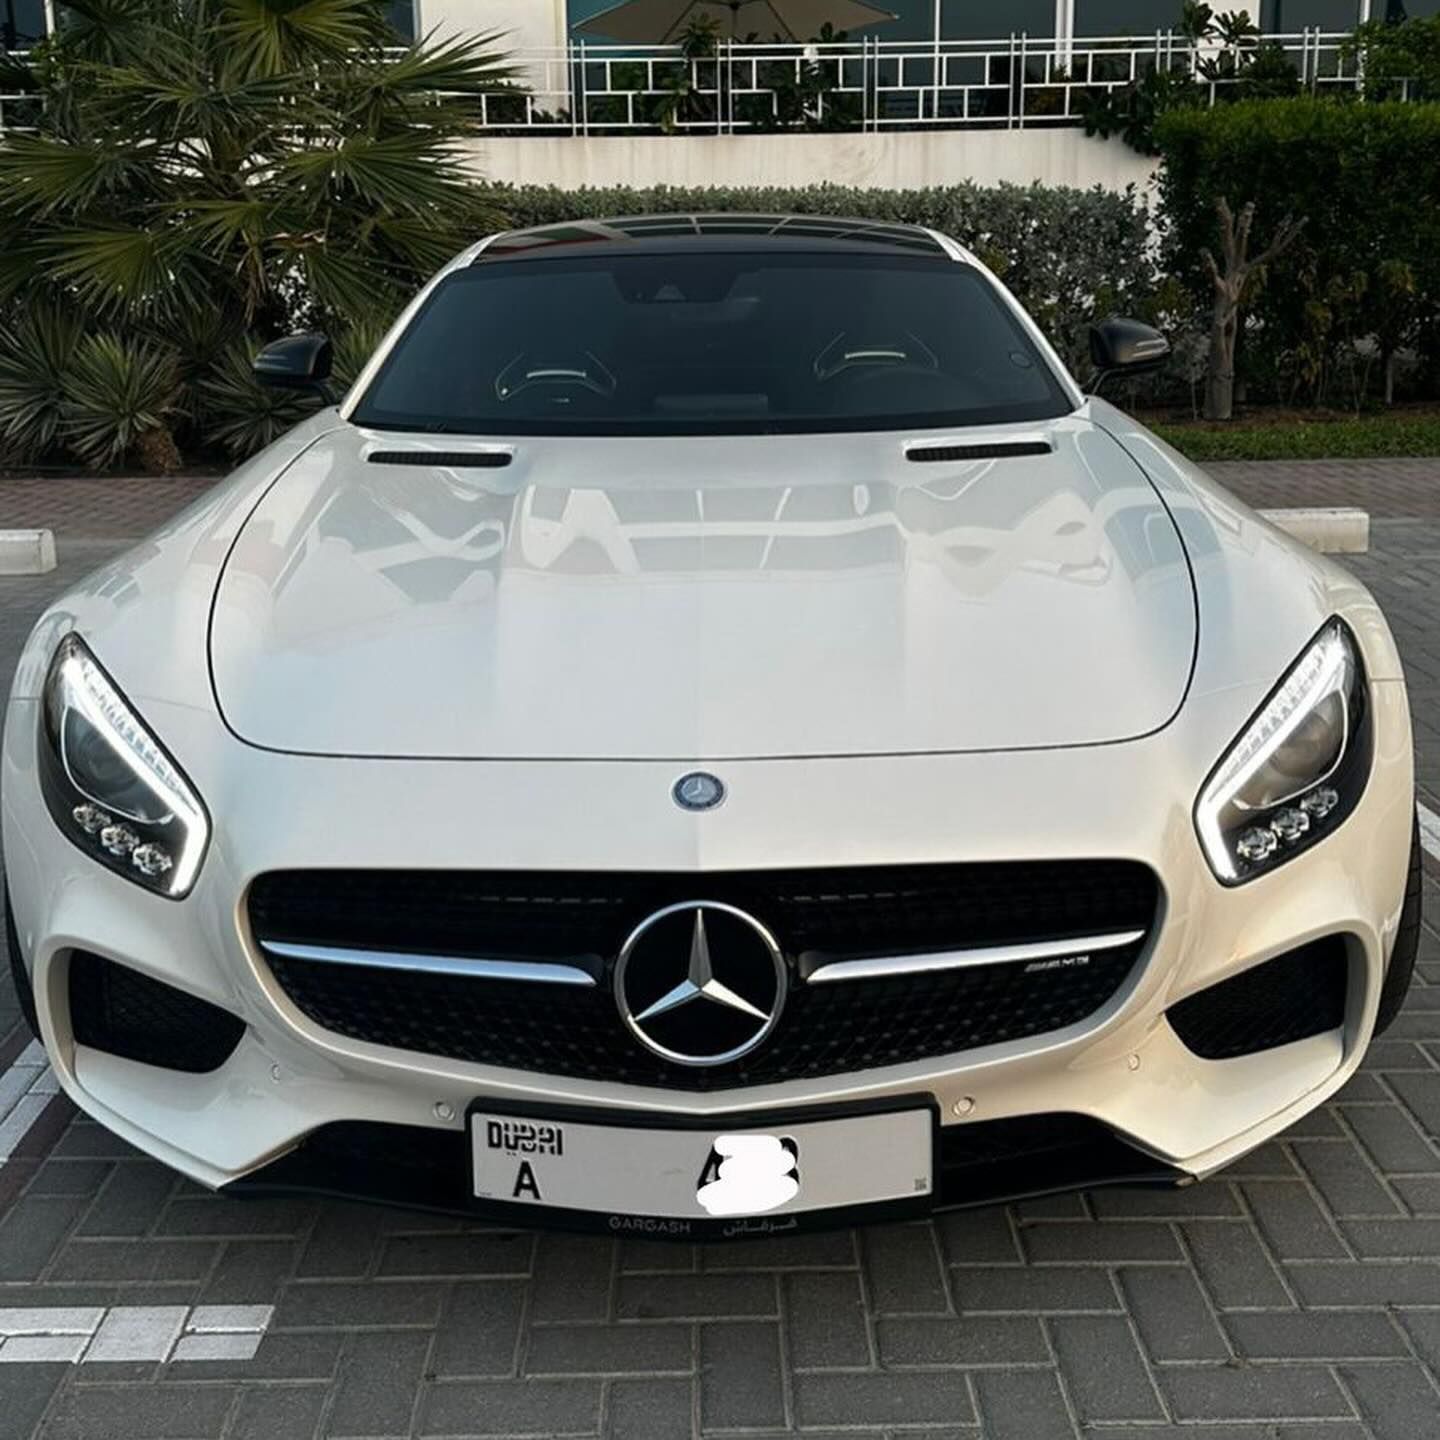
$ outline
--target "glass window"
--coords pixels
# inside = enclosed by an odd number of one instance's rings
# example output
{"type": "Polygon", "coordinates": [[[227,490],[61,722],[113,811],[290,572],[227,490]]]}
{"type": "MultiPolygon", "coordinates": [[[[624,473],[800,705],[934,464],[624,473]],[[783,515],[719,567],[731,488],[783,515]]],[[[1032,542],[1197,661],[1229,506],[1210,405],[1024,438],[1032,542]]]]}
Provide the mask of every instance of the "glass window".
{"type": "MultiPolygon", "coordinates": [[[[1182,0],[1075,0],[1074,19],[1074,33],[1078,36],[1127,36],[1152,35],[1158,30],[1166,30],[1178,27],[1183,9],[1182,0]]],[[[1216,4],[1216,10],[1228,7],[1216,4]]]]}
{"type": "MultiPolygon", "coordinates": [[[[1267,32],[1287,34],[1317,27],[1325,31],[1350,31],[1359,23],[1359,0],[1264,0],[1261,9],[1261,28],[1267,32]]],[[[1385,0],[1372,0],[1372,13],[1383,19],[1385,0]]]]}
{"type": "Polygon", "coordinates": [[[0,49],[26,49],[45,35],[45,16],[43,0],[0,0],[0,49]]]}
{"type": "Polygon", "coordinates": [[[1055,0],[1010,0],[1006,4],[978,3],[974,0],[942,0],[942,34],[944,39],[997,39],[1023,33],[1031,36],[1050,37],[1055,34],[1055,0]]]}
{"type": "Polygon", "coordinates": [[[903,429],[1042,419],[1066,413],[1070,407],[1054,373],[985,277],[950,259],[800,250],[741,253],[680,249],[482,262],[443,279],[396,345],[352,416],[356,423],[375,427],[483,434],[704,434],[903,429]]]}
{"type": "Polygon", "coordinates": [[[386,17],[391,28],[402,42],[408,44],[413,43],[416,37],[415,10],[415,0],[387,0],[385,7],[386,17]]]}

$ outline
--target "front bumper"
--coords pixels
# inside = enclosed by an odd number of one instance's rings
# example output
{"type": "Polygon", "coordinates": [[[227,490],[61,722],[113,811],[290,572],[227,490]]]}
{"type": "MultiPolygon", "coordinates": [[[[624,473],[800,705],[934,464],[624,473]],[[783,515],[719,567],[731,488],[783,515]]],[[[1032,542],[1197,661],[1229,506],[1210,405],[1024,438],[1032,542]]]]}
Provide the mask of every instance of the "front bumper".
{"type": "MultiPolygon", "coordinates": [[[[1173,727],[1141,741],[1076,751],[727,763],[728,804],[710,814],[686,814],[670,802],[669,788],[684,766],[661,763],[359,761],[273,754],[238,743],[212,714],[135,699],[218,816],[215,839],[192,895],[178,904],[146,893],[83,857],[54,827],[36,786],[34,702],[12,705],[0,775],[7,870],[22,945],[31,965],[43,1038],[63,1087],[81,1107],[143,1149],[207,1186],[297,1185],[382,1194],[389,1182],[335,1153],[336,1127],[358,1127],[434,1157],[463,1148],[464,1113],[473,1101],[762,1123],[797,1107],[848,1107],[925,1094],[941,1116],[942,1205],[1121,1178],[1171,1182],[1205,1175],[1265,1140],[1341,1086],[1363,1056],[1402,902],[1413,814],[1409,724],[1403,684],[1373,683],[1376,766],[1361,803],[1336,834],[1270,875],[1230,891],[1214,882],[1194,838],[1188,803],[1230,720],[1173,727]],[[281,992],[249,934],[243,898],[253,877],[268,870],[328,867],[694,871],[698,897],[711,870],[1097,856],[1142,861],[1160,875],[1164,900],[1151,942],[1117,994],[1084,1022],[1037,1037],[880,1069],[700,1094],[471,1065],[349,1040],[315,1026],[281,992]],[[1346,937],[1349,977],[1344,1025],[1324,1034],[1239,1059],[1204,1061],[1184,1046],[1164,1015],[1175,1002],[1300,944],[1337,933],[1346,937]],[[106,956],[230,1011],[245,1022],[244,1038],[219,1070],[184,1078],[77,1043],[69,1011],[70,957],[79,950],[106,956]],[[1114,1146],[1014,1156],[985,1170],[945,1163],[993,1125],[1056,1114],[1080,1119],[1114,1146]]],[[[387,1198],[450,1202],[449,1181],[387,1198]]]]}

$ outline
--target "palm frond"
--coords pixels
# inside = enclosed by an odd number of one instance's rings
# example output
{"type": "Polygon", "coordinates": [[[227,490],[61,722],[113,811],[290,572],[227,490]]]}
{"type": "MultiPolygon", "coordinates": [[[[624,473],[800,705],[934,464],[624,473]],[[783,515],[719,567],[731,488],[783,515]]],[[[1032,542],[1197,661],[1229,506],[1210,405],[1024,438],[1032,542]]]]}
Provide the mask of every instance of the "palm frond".
{"type": "Polygon", "coordinates": [[[131,311],[163,311],[206,301],[205,277],[194,255],[185,249],[183,231],[115,226],[60,230],[46,238],[44,270],[49,279],[71,287],[79,300],[103,314],[131,311]]]}
{"type": "Polygon", "coordinates": [[[121,463],[155,432],[169,436],[169,423],[179,407],[179,379],[172,354],[148,341],[127,341],[114,334],[104,333],[87,337],[75,350],[68,372],[61,426],[69,445],[89,464],[97,468],[121,463]]]}
{"type": "Polygon", "coordinates": [[[226,350],[199,384],[198,391],[202,409],[201,418],[208,442],[221,446],[233,459],[241,459],[265,447],[318,408],[318,398],[257,383],[251,369],[254,349],[242,343],[226,350]]]}
{"type": "Polygon", "coordinates": [[[433,136],[420,130],[379,137],[364,133],[346,135],[336,144],[298,150],[282,158],[277,167],[276,184],[301,186],[311,195],[323,194],[337,200],[347,195],[398,213],[418,214],[464,203],[467,187],[461,159],[433,136]]]}
{"type": "Polygon", "coordinates": [[[273,76],[297,70],[321,60],[347,57],[357,50],[384,44],[387,33],[383,12],[374,0],[251,0],[225,0],[225,19],[219,29],[227,43],[232,71],[243,76],[273,76]]]}
{"type": "Polygon", "coordinates": [[[25,460],[39,459],[53,448],[62,422],[66,378],[83,330],[78,316],[43,303],[28,305],[14,328],[0,333],[0,449],[25,460]]]}
{"type": "Polygon", "coordinates": [[[0,149],[0,205],[43,216],[55,211],[79,211],[123,190],[132,195],[150,191],[153,173],[144,155],[136,150],[99,141],[86,144],[29,135],[13,134],[0,149]]]}

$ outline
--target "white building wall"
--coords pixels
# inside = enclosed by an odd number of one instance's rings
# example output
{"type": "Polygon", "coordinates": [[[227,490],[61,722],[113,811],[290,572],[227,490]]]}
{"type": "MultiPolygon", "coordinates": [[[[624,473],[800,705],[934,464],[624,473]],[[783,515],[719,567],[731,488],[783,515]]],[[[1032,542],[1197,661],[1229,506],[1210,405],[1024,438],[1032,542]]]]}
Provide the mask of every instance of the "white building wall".
{"type": "Polygon", "coordinates": [[[989,186],[1003,181],[1123,189],[1126,185],[1147,186],[1155,174],[1155,162],[1115,139],[1088,138],[1078,129],[989,130],[954,129],[874,133],[575,137],[537,135],[477,140],[471,146],[475,171],[488,180],[572,188],[580,186],[802,186],[828,182],[839,185],[899,189],[952,184],[965,180],[989,186]]]}

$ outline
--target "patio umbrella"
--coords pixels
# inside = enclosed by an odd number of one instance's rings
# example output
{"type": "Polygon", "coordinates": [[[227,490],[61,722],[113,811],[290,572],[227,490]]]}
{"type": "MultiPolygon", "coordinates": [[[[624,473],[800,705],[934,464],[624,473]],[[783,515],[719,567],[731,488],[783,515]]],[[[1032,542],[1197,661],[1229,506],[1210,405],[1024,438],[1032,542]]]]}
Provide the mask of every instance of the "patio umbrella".
{"type": "Polygon", "coordinates": [[[709,17],[718,23],[721,38],[740,39],[752,34],[766,41],[777,36],[783,40],[805,41],[816,37],[827,23],[837,31],[857,29],[897,18],[891,13],[863,0],[623,0],[573,27],[577,30],[627,43],[670,43],[678,39],[695,18],[709,17]]]}

